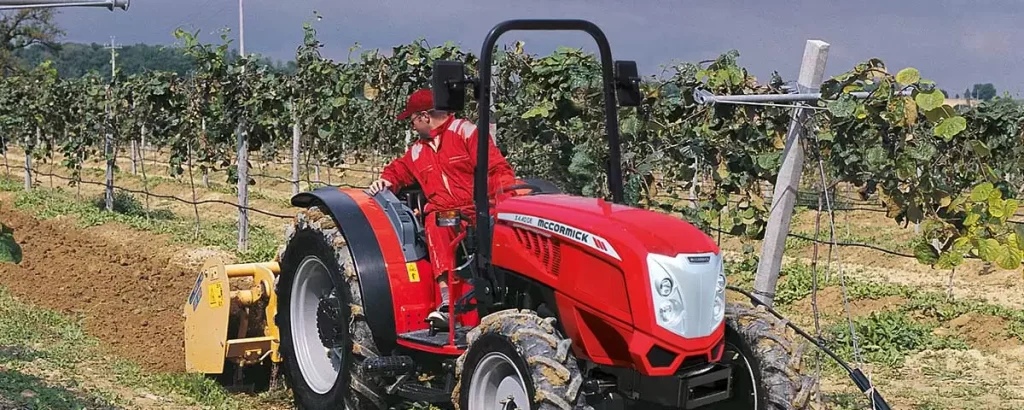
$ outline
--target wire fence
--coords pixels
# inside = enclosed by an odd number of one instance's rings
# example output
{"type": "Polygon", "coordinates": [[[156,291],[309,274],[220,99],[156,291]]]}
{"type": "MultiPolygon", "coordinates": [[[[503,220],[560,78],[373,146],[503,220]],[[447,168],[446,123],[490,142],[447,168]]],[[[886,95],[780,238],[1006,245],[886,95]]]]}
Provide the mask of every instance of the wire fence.
{"type": "MultiPolygon", "coordinates": [[[[110,189],[143,196],[147,202],[147,212],[149,212],[148,200],[153,198],[172,201],[195,207],[213,204],[232,207],[236,210],[244,210],[279,219],[292,219],[295,215],[287,215],[250,206],[245,206],[235,202],[217,199],[192,200],[172,195],[161,194],[112,184],[110,189]]],[[[868,249],[893,256],[916,259],[915,255],[867,243],[817,239],[798,233],[789,232],[788,237],[804,240],[815,244],[868,249]]],[[[835,211],[859,211],[877,213],[888,212],[875,202],[835,192],[830,197],[840,200],[832,206],[835,211]]],[[[249,177],[267,179],[293,184],[306,183],[310,185],[329,186],[362,189],[367,187],[358,185],[309,177],[296,179],[262,172],[250,172],[249,177]]],[[[104,182],[92,181],[80,177],[78,180],[59,174],[44,172],[30,166],[28,170],[34,176],[33,180],[38,180],[39,176],[55,178],[65,181],[106,188],[108,184],[104,182]]],[[[161,161],[155,157],[165,154],[157,150],[139,148],[140,155],[136,158],[121,158],[139,162],[169,166],[175,166],[171,163],[161,161]],[[155,154],[148,157],[144,153],[155,154]]],[[[816,199],[823,193],[814,191],[798,191],[798,202],[807,207],[812,198],[816,199]]],[[[336,170],[343,174],[346,172],[373,173],[373,169],[361,169],[350,165],[344,168],[321,167],[330,170],[336,170]]],[[[718,234],[733,237],[742,237],[712,225],[705,224],[707,229],[718,234]]],[[[3,163],[9,176],[12,170],[26,172],[26,166],[13,166],[3,163]]],[[[680,201],[695,203],[700,202],[691,198],[679,198],[680,201]]],[[[149,179],[156,176],[142,177],[144,186],[148,186],[149,179]]],[[[737,205],[743,201],[729,199],[728,204],[737,205]]],[[[197,225],[200,219],[197,207],[195,209],[197,225]]],[[[1024,223],[1024,221],[1011,219],[1011,223],[1024,223]]],[[[305,169],[311,168],[311,164],[305,163],[305,169]]],[[[289,163],[276,163],[280,165],[292,165],[289,163]]],[[[765,203],[770,205],[770,196],[765,203]]]]}
{"type": "MultiPolygon", "coordinates": [[[[147,199],[153,198],[172,201],[191,206],[214,204],[232,207],[236,209],[242,209],[274,218],[283,219],[292,219],[295,215],[287,215],[250,206],[243,206],[233,202],[217,199],[192,200],[172,195],[165,195],[121,186],[114,184],[111,189],[142,196],[147,199]]],[[[818,239],[797,233],[790,232],[787,236],[823,245],[834,245],[842,247],[853,247],[869,249],[894,256],[909,258],[916,258],[911,254],[898,251],[871,244],[845,241],[839,241],[835,243],[829,240],[818,239]]],[[[32,169],[33,180],[38,180],[38,176],[55,178],[68,182],[76,182],[81,184],[102,187],[108,186],[105,182],[91,181],[84,178],[75,179],[63,175],[32,169]]],[[[734,237],[742,237],[713,226],[708,226],[707,229],[723,235],[734,237]]],[[[861,210],[886,212],[883,210],[864,207],[848,207],[840,210],[861,210]]],[[[10,170],[25,171],[25,166],[11,166],[7,164],[2,164],[10,175],[10,170]]],[[[274,178],[289,182],[294,181],[284,177],[270,175],[261,175],[265,178],[274,178]]],[[[349,184],[333,184],[332,186],[355,188],[366,188],[363,186],[357,186],[349,184]]],[[[314,180],[313,183],[325,185],[332,185],[322,181],[314,180]]]]}

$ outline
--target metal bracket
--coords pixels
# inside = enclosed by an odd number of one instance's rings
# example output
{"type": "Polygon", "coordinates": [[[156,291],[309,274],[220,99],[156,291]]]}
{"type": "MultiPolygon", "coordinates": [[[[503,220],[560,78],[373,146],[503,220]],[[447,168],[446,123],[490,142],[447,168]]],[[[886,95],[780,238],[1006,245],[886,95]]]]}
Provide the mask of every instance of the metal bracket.
{"type": "Polygon", "coordinates": [[[131,0],[101,0],[85,1],[81,0],[61,1],[50,1],[50,2],[35,0],[0,0],[0,10],[26,9],[45,8],[76,7],[104,7],[112,11],[117,8],[127,11],[131,0]]]}
{"type": "MultiPolygon", "coordinates": [[[[816,102],[821,100],[821,93],[804,93],[770,94],[734,95],[715,95],[709,91],[700,89],[696,89],[693,96],[696,103],[703,105],[713,105],[717,103],[729,103],[733,104],[756,103],[783,103],[806,102],[816,102]]],[[[860,99],[866,99],[871,93],[862,91],[849,93],[852,97],[860,99]]],[[[898,95],[907,96],[913,95],[911,90],[903,90],[898,95]]]]}

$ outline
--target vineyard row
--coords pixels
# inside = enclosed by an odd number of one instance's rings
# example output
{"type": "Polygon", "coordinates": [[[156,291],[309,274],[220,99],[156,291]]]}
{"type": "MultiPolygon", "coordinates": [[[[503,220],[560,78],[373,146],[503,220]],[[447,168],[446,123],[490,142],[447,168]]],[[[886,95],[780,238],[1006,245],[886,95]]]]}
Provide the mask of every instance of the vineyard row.
{"type": "MultiPolygon", "coordinates": [[[[227,59],[230,40],[204,44],[194,33],[176,31],[187,55],[195,60],[197,70],[182,77],[165,71],[115,77],[109,84],[94,73],[71,79],[60,79],[50,62],[0,81],[0,145],[17,144],[34,160],[52,160],[57,151],[73,179],[79,177],[83,161],[99,156],[107,161],[108,198],[112,189],[114,154],[129,145],[145,143],[169,151],[169,174],[180,177],[187,169],[227,171],[229,183],[238,184],[239,249],[246,249],[249,159],[254,152],[273,162],[287,152],[297,180],[299,156],[328,167],[346,162],[380,164],[404,152],[408,125],[394,119],[413,90],[429,85],[430,67],[438,60],[461,60],[473,76],[477,57],[450,43],[432,47],[422,40],[392,48],[390,55],[369,49],[343,62],[323,58],[315,29],[307,23],[303,42],[296,50],[297,72],[293,75],[276,73],[250,59],[227,59]]],[[[945,270],[955,267],[966,257],[980,257],[1008,269],[1018,269],[1024,256],[1024,229],[1008,220],[1016,213],[1022,180],[1024,107],[1013,100],[998,98],[971,108],[950,107],[935,83],[923,78],[917,69],[906,68],[891,74],[881,61],[872,58],[823,83],[816,113],[797,126],[809,129],[802,141],[808,156],[805,182],[821,190],[843,184],[858,186],[864,198],[875,197],[895,222],[921,224],[921,242],[915,250],[919,260],[945,270]]],[[[669,68],[665,75],[643,79],[644,104],[637,109],[620,109],[622,161],[629,205],[691,213],[696,222],[719,225],[727,232],[756,239],[763,236],[769,211],[763,185],[776,182],[792,109],[778,106],[700,105],[692,97],[697,89],[721,95],[785,94],[785,82],[777,75],[760,83],[738,64],[736,52],[728,52],[708,64],[682,63],[669,68]],[[697,207],[679,205],[680,198],[695,197],[697,207]]],[[[605,173],[607,159],[599,65],[592,54],[565,47],[545,56],[532,55],[519,43],[498,50],[493,84],[497,142],[519,174],[552,180],[573,194],[608,197],[605,173]]],[[[476,109],[471,102],[463,115],[471,119],[476,109]]]]}

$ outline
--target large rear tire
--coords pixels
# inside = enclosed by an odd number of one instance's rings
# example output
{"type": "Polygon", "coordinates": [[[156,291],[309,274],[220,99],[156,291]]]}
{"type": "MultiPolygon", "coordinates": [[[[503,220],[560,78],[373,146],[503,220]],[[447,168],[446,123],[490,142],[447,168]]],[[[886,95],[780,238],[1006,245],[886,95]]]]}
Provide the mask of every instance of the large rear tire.
{"type": "Polygon", "coordinates": [[[811,408],[816,382],[813,378],[802,373],[803,354],[807,344],[780,320],[763,309],[731,303],[726,308],[726,348],[721,361],[733,365],[733,397],[728,401],[715,404],[714,409],[794,410],[811,408]]]}
{"type": "Polygon", "coordinates": [[[363,314],[362,297],[347,241],[331,217],[314,206],[298,214],[293,225],[286,234],[286,245],[279,257],[281,269],[276,289],[278,297],[278,311],[275,320],[279,327],[285,379],[292,389],[296,406],[301,409],[387,409],[386,399],[375,379],[361,374],[361,361],[379,354],[363,314]]]}
{"type": "Polygon", "coordinates": [[[486,410],[512,408],[536,410],[572,410],[575,406],[583,379],[577,364],[570,350],[571,341],[563,337],[554,326],[554,318],[542,319],[534,311],[513,309],[494,313],[483,318],[479,325],[467,335],[469,347],[456,363],[457,384],[454,389],[452,401],[457,410],[486,410]],[[514,399],[514,407],[505,401],[510,395],[514,399]]]}

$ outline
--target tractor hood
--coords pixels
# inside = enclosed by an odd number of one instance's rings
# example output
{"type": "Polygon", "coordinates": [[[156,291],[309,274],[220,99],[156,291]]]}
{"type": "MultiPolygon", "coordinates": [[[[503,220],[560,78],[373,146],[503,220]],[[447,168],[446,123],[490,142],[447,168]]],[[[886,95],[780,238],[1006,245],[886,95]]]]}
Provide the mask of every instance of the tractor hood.
{"type": "Polygon", "coordinates": [[[558,225],[550,228],[556,229],[581,230],[598,235],[603,239],[616,244],[616,248],[633,248],[638,245],[648,252],[666,255],[674,255],[682,253],[718,253],[719,249],[711,237],[682,219],[661,213],[615,204],[599,199],[558,194],[517,197],[501,202],[497,207],[499,219],[510,220],[516,216],[543,218],[547,221],[518,221],[531,224],[552,222],[558,225]]]}

